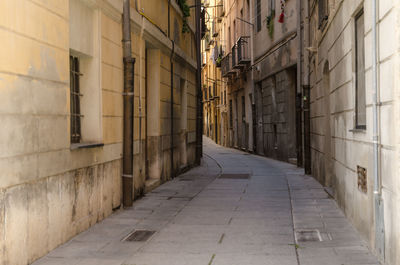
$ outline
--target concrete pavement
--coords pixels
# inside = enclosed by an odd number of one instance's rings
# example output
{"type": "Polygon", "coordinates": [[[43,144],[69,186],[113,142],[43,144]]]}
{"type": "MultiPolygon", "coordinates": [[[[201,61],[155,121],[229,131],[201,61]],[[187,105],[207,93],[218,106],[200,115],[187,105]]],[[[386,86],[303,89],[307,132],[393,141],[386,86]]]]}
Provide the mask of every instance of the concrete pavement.
{"type": "Polygon", "coordinates": [[[45,257],[37,261],[34,265],[153,265],[163,264],[180,265],[240,265],[246,264],[257,265],[333,265],[380,264],[334,202],[317,182],[312,178],[303,174],[303,170],[292,165],[218,146],[204,137],[205,147],[202,165],[161,186],[134,203],[131,209],[120,211],[54,250],[45,257]],[[133,231],[148,230],[156,232],[144,241],[124,241],[133,231]]]}

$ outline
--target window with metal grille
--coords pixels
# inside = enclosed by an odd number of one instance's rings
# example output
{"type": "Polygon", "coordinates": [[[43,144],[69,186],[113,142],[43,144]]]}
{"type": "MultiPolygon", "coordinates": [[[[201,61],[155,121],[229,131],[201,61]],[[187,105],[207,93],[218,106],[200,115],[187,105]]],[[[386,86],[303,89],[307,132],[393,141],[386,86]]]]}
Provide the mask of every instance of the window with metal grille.
{"type": "Polygon", "coordinates": [[[82,114],[81,116],[80,98],[82,95],[80,92],[80,78],[81,74],[79,68],[79,57],[70,56],[70,109],[71,119],[70,117],[71,123],[71,143],[80,143],[81,139],[81,120],[82,114]]]}
{"type": "Polygon", "coordinates": [[[262,24],[261,21],[261,0],[257,0],[256,3],[256,13],[257,31],[258,33],[261,29],[262,24]]]}
{"type": "Polygon", "coordinates": [[[355,60],[356,70],[356,81],[355,79],[356,93],[356,127],[358,129],[366,129],[366,106],[365,71],[365,58],[364,35],[365,35],[364,28],[364,15],[363,11],[360,11],[355,18],[355,38],[356,42],[355,47],[355,54],[356,62],[355,60]]]}
{"type": "Polygon", "coordinates": [[[324,29],[329,16],[329,11],[328,0],[319,0],[318,3],[318,7],[319,29],[323,30],[324,29]]]}

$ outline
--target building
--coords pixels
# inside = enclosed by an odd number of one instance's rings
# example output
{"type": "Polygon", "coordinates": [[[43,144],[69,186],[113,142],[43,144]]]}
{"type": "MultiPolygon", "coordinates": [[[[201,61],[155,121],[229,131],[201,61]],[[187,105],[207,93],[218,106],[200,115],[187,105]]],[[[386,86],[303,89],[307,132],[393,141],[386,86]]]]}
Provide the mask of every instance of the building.
{"type": "Polygon", "coordinates": [[[310,111],[310,134],[311,168],[312,175],[331,191],[342,209],[357,229],[386,264],[400,264],[400,205],[399,196],[400,192],[399,171],[399,148],[398,144],[399,130],[397,122],[399,115],[398,107],[399,97],[400,6],[398,1],[351,0],[335,1],[322,0],[318,1],[302,1],[305,21],[304,42],[304,73],[305,97],[309,95],[310,111]],[[376,9],[372,9],[375,1],[376,9]]]}
{"type": "Polygon", "coordinates": [[[298,1],[276,1],[268,0],[240,1],[226,0],[224,5],[228,8],[222,22],[226,48],[227,52],[222,61],[222,75],[225,79],[228,87],[229,122],[229,146],[301,165],[303,161],[301,108],[296,108],[296,102],[301,101],[301,87],[298,81],[299,57],[299,38],[298,25],[300,16],[298,14],[298,1]]]}
{"type": "Polygon", "coordinates": [[[202,68],[203,112],[203,118],[204,122],[203,133],[212,139],[217,143],[226,146],[228,142],[228,117],[226,104],[227,92],[227,86],[221,75],[221,61],[225,51],[225,44],[223,34],[222,20],[225,13],[225,8],[224,1],[220,0],[211,0],[207,1],[203,1],[202,18],[203,23],[202,44],[202,68]]]}
{"type": "MultiPolygon", "coordinates": [[[[192,166],[195,160],[196,136],[196,53],[194,27],[194,17],[187,13],[177,1],[159,0],[131,0],[130,12],[132,47],[131,54],[134,59],[134,93],[124,93],[123,32],[122,16],[123,0],[83,0],[53,1],[10,0],[0,2],[0,37],[2,44],[0,55],[0,119],[2,124],[0,146],[0,264],[28,264],[103,219],[122,206],[123,197],[129,200],[136,198],[179,173],[183,168],[192,166]],[[124,121],[127,115],[124,109],[124,98],[134,104],[132,121],[133,131],[124,131],[124,121]],[[123,142],[129,140],[134,153],[127,160],[133,170],[131,175],[125,175],[123,142]]],[[[186,5],[193,5],[195,1],[187,0],[186,5]]]]}
{"type": "Polygon", "coordinates": [[[222,75],[227,86],[228,124],[228,146],[239,148],[246,150],[252,151],[252,105],[253,95],[252,91],[253,87],[251,68],[252,56],[253,33],[250,13],[251,13],[250,1],[241,1],[225,0],[224,4],[226,12],[222,21],[223,29],[223,42],[225,46],[225,52],[221,62],[222,75]]]}
{"type": "Polygon", "coordinates": [[[253,102],[255,107],[253,129],[254,141],[249,140],[249,145],[252,141],[256,153],[302,166],[303,162],[302,149],[302,124],[300,103],[302,90],[298,81],[299,71],[299,62],[300,36],[298,29],[300,15],[298,5],[300,1],[287,1],[255,0],[254,29],[254,80],[255,84],[254,93],[255,97],[253,102]]]}

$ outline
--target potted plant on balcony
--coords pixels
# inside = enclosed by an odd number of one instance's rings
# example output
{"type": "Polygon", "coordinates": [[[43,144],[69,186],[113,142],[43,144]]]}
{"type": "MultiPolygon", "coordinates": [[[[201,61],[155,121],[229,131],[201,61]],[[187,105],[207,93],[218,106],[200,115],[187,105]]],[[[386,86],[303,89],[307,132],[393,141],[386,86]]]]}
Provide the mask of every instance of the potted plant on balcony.
{"type": "Polygon", "coordinates": [[[220,54],[216,59],[216,67],[219,67],[217,68],[221,67],[222,57],[220,54]]]}

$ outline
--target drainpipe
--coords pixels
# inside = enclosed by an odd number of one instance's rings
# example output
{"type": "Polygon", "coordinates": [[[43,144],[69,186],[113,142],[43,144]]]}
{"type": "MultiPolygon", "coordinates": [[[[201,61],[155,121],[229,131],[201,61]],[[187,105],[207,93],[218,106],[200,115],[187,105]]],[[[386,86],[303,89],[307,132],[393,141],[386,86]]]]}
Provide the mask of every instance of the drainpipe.
{"type": "Polygon", "coordinates": [[[124,0],[123,7],[123,48],[124,79],[124,116],[123,147],[123,171],[122,175],[123,195],[123,204],[126,208],[132,206],[133,198],[133,133],[134,97],[134,68],[135,60],[131,55],[131,38],[130,15],[130,0],[124,0]]]}
{"type": "MultiPolygon", "coordinates": [[[[310,104],[309,100],[310,94],[310,77],[311,73],[310,68],[310,52],[307,50],[305,50],[306,57],[305,62],[307,62],[307,71],[306,78],[302,93],[303,97],[302,103],[303,111],[303,125],[304,137],[303,141],[304,153],[304,168],[305,174],[311,174],[311,151],[310,130],[311,126],[310,121],[310,104]]],[[[307,47],[310,47],[312,43],[310,37],[311,39],[310,28],[310,4],[307,0],[306,7],[306,16],[305,20],[307,20],[307,25],[305,25],[305,28],[307,40],[307,47]]]]}
{"type": "Polygon", "coordinates": [[[372,16],[373,16],[372,30],[373,40],[372,48],[373,52],[372,60],[373,82],[373,143],[374,149],[373,147],[374,157],[374,194],[378,196],[381,196],[380,188],[379,163],[378,158],[378,141],[379,137],[378,126],[378,97],[377,92],[378,94],[377,71],[377,47],[376,24],[376,0],[373,0],[372,16]]]}
{"type": "Polygon", "coordinates": [[[202,100],[201,79],[201,45],[200,47],[201,39],[201,27],[200,23],[201,11],[201,0],[195,0],[195,11],[196,33],[196,54],[197,70],[196,74],[197,94],[197,107],[196,112],[197,116],[196,121],[196,161],[195,161],[198,166],[201,162],[202,152],[202,143],[203,121],[202,123],[203,115],[203,104],[202,100]]]}
{"type": "Polygon", "coordinates": [[[377,7],[376,0],[372,0],[372,33],[373,37],[372,50],[372,61],[373,83],[373,96],[372,94],[373,102],[373,151],[374,167],[373,171],[374,179],[374,186],[375,216],[375,246],[380,256],[384,261],[385,247],[384,215],[383,214],[384,209],[381,190],[380,164],[379,163],[379,138],[378,103],[378,73],[377,66],[378,62],[377,55],[378,50],[377,49],[377,7]]]}
{"type": "Polygon", "coordinates": [[[170,130],[171,138],[171,156],[170,160],[171,164],[171,176],[173,179],[174,175],[174,139],[173,141],[174,134],[174,128],[173,130],[174,124],[174,113],[173,109],[174,99],[173,95],[174,83],[173,85],[174,69],[173,60],[175,45],[174,41],[171,38],[170,29],[171,31],[170,18],[170,12],[171,0],[169,0],[168,5],[168,36],[171,41],[172,45],[171,53],[170,58],[170,83],[171,89],[170,96],[171,102],[170,107],[171,117],[171,121],[170,126],[171,126],[170,130]]]}
{"type": "MultiPolygon", "coordinates": [[[[253,130],[252,134],[253,136],[253,140],[251,150],[254,154],[256,150],[255,145],[256,147],[257,137],[257,126],[256,115],[255,94],[254,72],[254,29],[254,17],[253,8],[250,8],[250,17],[251,29],[250,36],[251,48],[250,46],[251,52],[251,91],[252,95],[251,100],[252,125],[253,130]]],[[[250,7],[254,7],[254,0],[250,0],[250,7]]]]}

